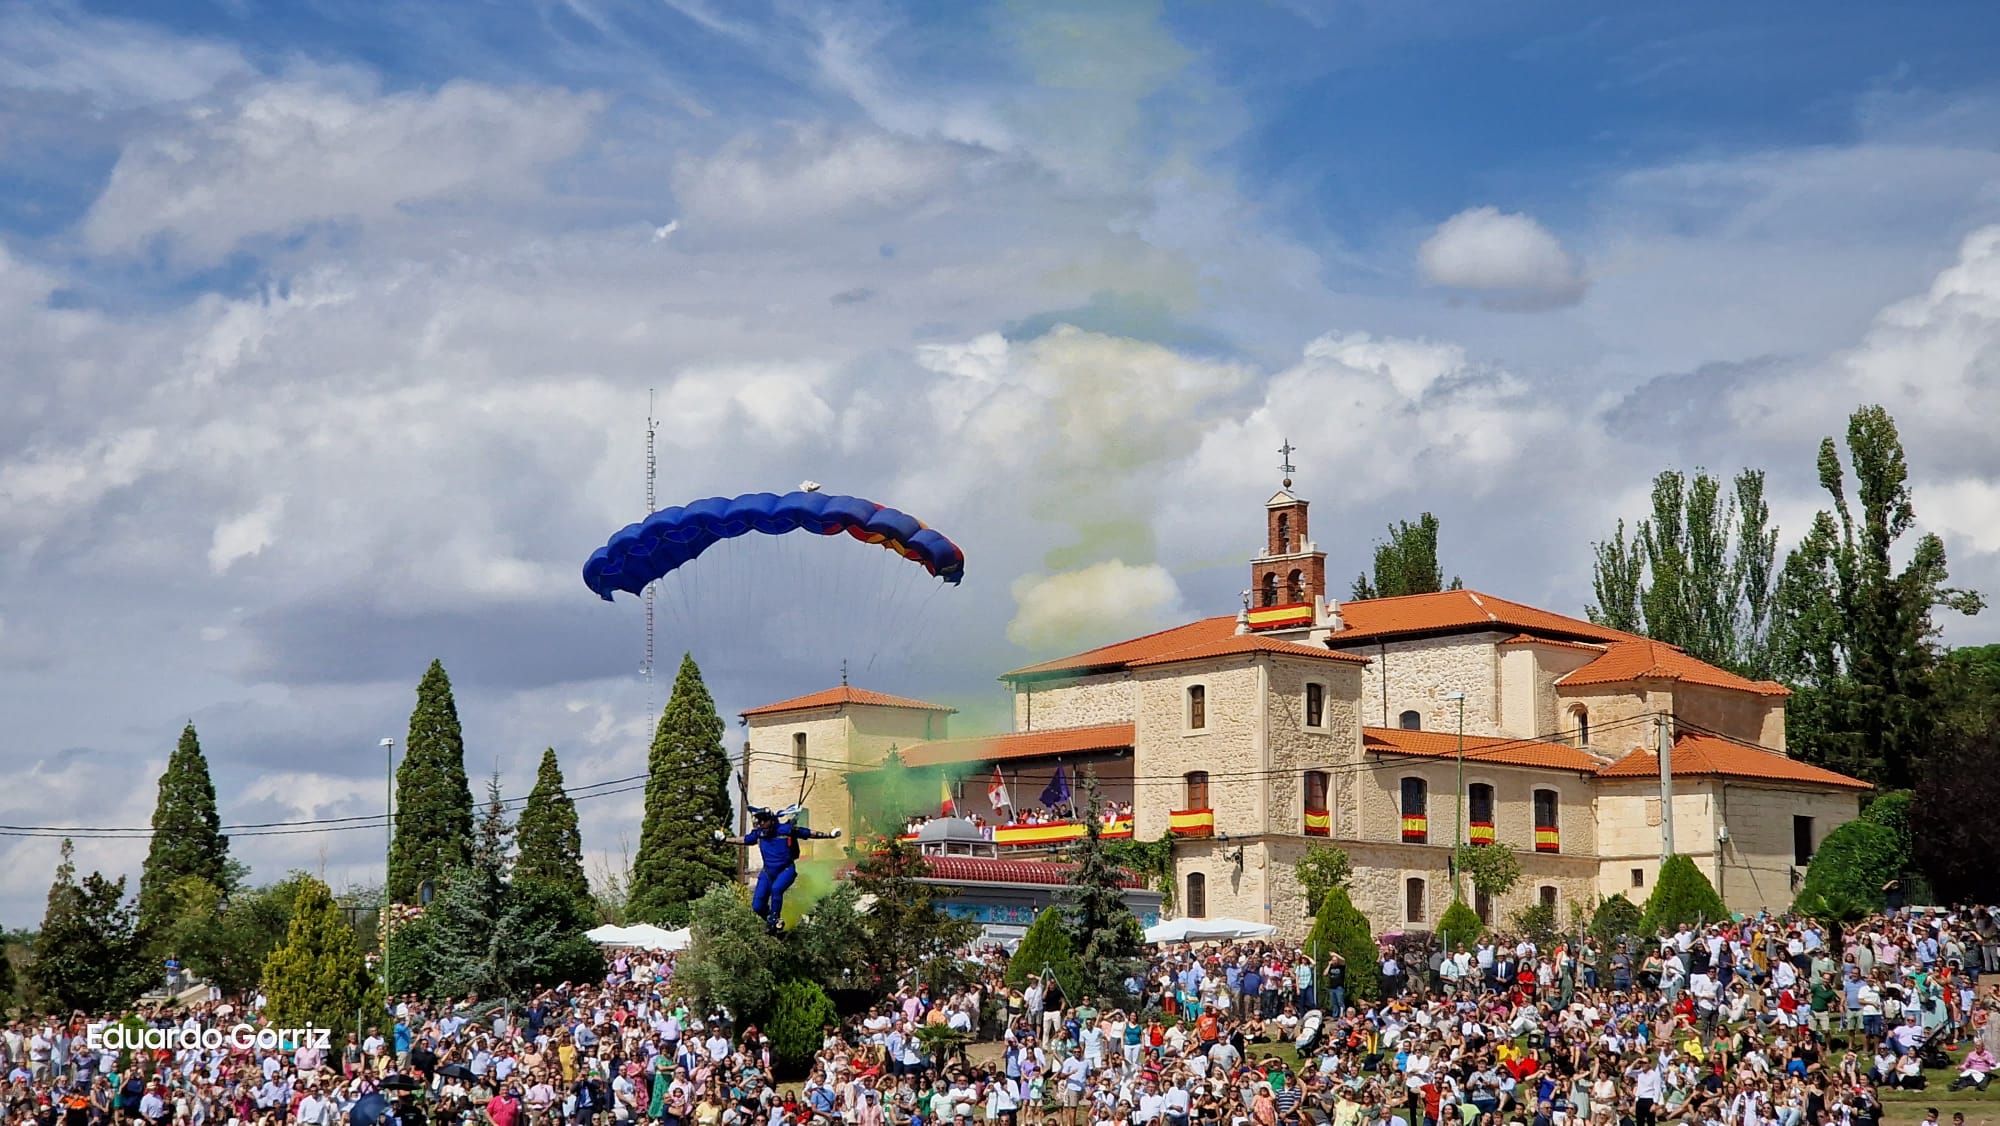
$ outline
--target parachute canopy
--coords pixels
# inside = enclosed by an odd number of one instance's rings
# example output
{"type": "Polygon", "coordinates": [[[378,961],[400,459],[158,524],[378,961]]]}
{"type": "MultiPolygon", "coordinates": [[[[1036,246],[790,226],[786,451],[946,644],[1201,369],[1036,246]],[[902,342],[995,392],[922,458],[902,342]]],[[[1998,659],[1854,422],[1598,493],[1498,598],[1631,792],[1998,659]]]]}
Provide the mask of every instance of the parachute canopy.
{"type": "Polygon", "coordinates": [[[694,559],[715,543],[754,531],[776,536],[802,530],[829,536],[843,531],[860,541],[879,545],[921,565],[932,575],[954,585],[963,579],[964,555],[956,545],[911,516],[861,498],[802,491],[785,494],[757,493],[730,498],[715,497],[661,510],[613,535],[583,566],[585,585],[608,602],[618,590],[639,595],[646,586],[694,559]]]}

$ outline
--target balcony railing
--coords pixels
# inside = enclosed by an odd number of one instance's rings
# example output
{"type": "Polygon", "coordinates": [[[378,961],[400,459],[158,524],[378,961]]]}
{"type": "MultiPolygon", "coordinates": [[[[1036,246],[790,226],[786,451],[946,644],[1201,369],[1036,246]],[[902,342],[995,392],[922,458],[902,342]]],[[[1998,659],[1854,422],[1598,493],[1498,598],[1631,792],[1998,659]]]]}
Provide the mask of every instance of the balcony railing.
{"type": "MultiPolygon", "coordinates": [[[[1038,823],[1015,823],[985,827],[984,836],[996,846],[1018,848],[1038,848],[1070,842],[1085,837],[1085,825],[1079,821],[1055,821],[1038,823]]],[[[1135,833],[1132,816],[1105,819],[1100,835],[1103,839],[1131,839],[1135,833]]],[[[917,842],[919,835],[915,833],[902,834],[902,840],[917,842]]]]}

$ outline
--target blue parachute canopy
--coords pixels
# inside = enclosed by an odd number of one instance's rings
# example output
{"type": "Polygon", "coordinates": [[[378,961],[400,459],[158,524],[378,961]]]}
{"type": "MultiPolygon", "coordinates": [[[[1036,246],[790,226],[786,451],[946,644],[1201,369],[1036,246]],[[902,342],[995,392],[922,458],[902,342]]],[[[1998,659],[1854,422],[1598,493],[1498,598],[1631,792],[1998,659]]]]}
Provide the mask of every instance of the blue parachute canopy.
{"type": "Polygon", "coordinates": [[[731,498],[714,497],[660,510],[614,534],[583,566],[585,585],[608,602],[618,590],[637,595],[653,582],[694,559],[715,543],[754,531],[776,536],[800,530],[826,535],[844,532],[863,542],[878,544],[924,566],[930,574],[956,586],[963,577],[964,555],[955,544],[907,514],[861,498],[795,490],[782,496],[760,492],[731,498]]]}

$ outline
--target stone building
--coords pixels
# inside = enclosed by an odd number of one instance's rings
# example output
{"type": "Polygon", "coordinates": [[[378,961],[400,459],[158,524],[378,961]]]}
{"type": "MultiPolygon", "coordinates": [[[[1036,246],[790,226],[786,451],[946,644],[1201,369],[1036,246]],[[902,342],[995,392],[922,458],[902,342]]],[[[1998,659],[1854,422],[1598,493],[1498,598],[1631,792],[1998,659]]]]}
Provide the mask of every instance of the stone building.
{"type": "MultiPolygon", "coordinates": [[[[1650,892],[1670,821],[1674,850],[1696,860],[1734,911],[1787,906],[1817,842],[1857,813],[1866,783],[1790,758],[1785,751],[1785,687],[1712,667],[1669,645],[1471,590],[1338,603],[1325,586],[1325,556],[1307,536],[1308,504],[1287,486],[1265,503],[1265,547],[1253,557],[1243,609],[1011,671],[1001,678],[1014,694],[1014,732],[989,738],[947,739],[945,708],[846,688],[748,711],[751,800],[782,805],[809,783],[815,818],[841,820],[849,770],[858,781],[895,745],[907,768],[936,771],[966,807],[1000,824],[1025,817],[1054,771],[1091,763],[1107,794],[1129,803],[1136,839],[1174,838],[1172,912],[1269,922],[1296,936],[1309,924],[1292,866],[1316,842],[1334,843],[1352,858],[1352,896],[1379,932],[1431,926],[1452,898],[1448,861],[1456,842],[1500,844],[1518,852],[1524,878],[1498,902],[1474,903],[1494,923],[1539,900],[1565,908],[1620,891],[1640,901],[1650,892]],[[1663,816],[1662,747],[1672,768],[1670,816],[1663,816]],[[989,808],[991,779],[1004,784],[1012,809],[989,808]]],[[[1048,844],[1032,839],[1017,849],[1024,859],[1048,844]]]]}

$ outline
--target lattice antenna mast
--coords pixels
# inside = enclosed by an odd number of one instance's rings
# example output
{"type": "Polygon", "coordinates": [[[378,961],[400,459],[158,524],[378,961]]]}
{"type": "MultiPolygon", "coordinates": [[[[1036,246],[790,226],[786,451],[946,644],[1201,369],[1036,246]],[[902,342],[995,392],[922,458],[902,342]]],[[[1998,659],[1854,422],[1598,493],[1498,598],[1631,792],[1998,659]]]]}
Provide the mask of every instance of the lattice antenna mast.
{"type": "MultiPolygon", "coordinates": [[[[657,580],[646,586],[642,596],[644,624],[644,634],[641,673],[646,685],[648,716],[655,712],[655,621],[657,580]]],[[[645,446],[645,495],[646,511],[649,516],[656,510],[657,461],[656,444],[655,391],[649,388],[645,446]]]]}

